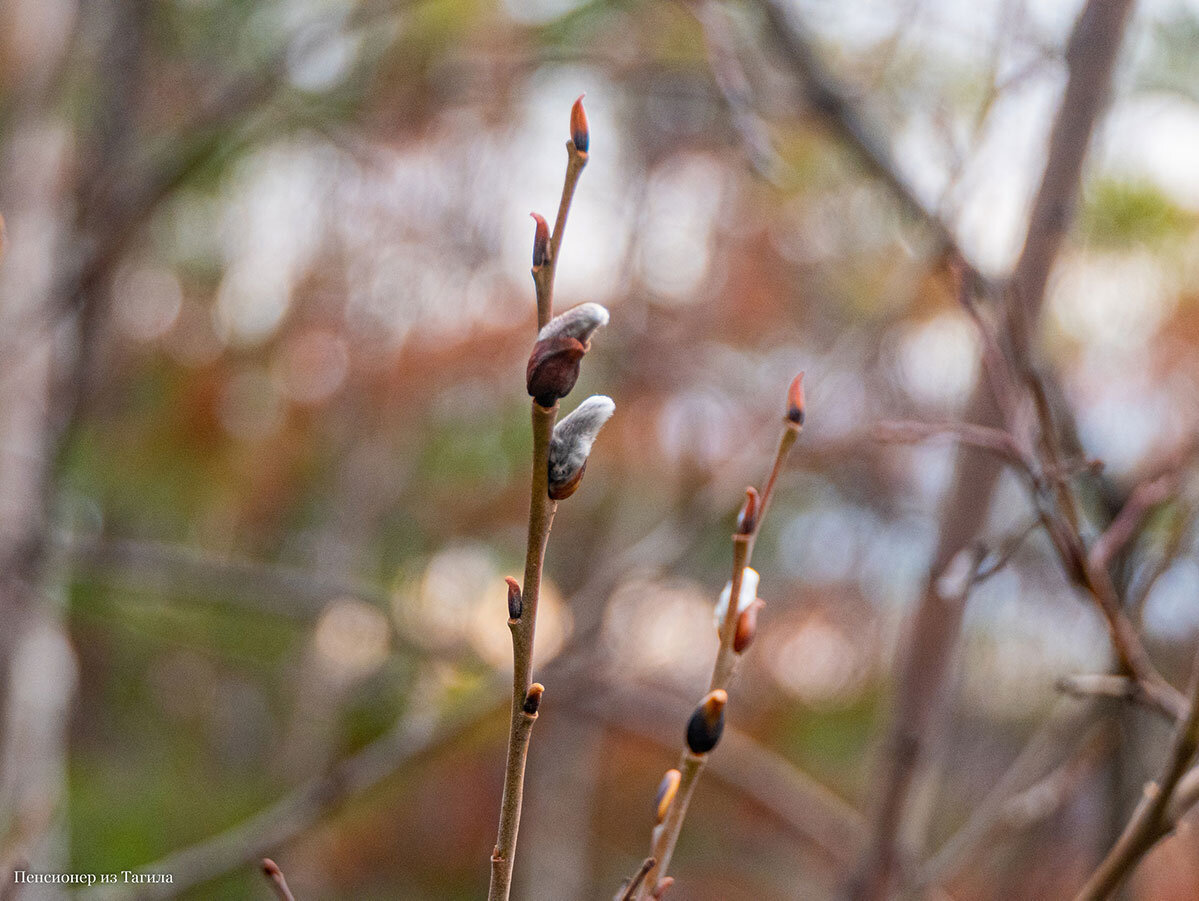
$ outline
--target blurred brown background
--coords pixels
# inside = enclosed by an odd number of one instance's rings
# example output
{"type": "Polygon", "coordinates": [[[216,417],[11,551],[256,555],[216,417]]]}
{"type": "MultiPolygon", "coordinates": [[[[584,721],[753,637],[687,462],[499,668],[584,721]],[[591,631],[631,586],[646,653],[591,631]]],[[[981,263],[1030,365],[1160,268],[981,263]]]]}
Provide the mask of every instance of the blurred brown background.
{"type": "MultiPolygon", "coordinates": [[[[979,377],[978,339],[944,278],[941,237],[909,199],[935,214],[980,271],[1000,278],[1018,257],[1067,71],[1064,51],[1081,4],[1014,0],[740,4],[566,0],[3,0],[0,4],[0,209],[8,228],[0,279],[0,565],[5,742],[0,784],[4,862],[44,871],[164,870],[188,898],[268,898],[254,861],[276,855],[300,899],[474,899],[484,894],[502,778],[509,645],[502,578],[521,570],[530,446],[524,368],[535,325],[527,212],[556,210],[570,103],[585,90],[593,137],[558,269],[557,308],[594,300],[612,310],[567,408],[591,392],[612,396],[618,411],[597,444],[581,491],[561,507],[550,543],[538,651],[547,692],[533,741],[514,897],[531,899],[607,898],[647,851],[653,793],[716,654],[710,607],[728,575],[728,535],[743,487],[764,477],[790,376],[807,370],[808,425],[754,558],[767,607],[729,708],[730,738],[700,785],[673,865],[675,901],[834,897],[858,860],[907,617],[923,592],[957,448],[945,441],[896,446],[874,440],[879,420],[958,418],[979,377]],[[762,7],[780,8],[894,159],[907,202],[822,111],[762,7]]],[[[1199,3],[1155,0],[1134,7],[1084,170],[1077,212],[1051,274],[1036,343],[1085,452],[1106,467],[1078,484],[1096,533],[1137,480],[1194,435],[1199,414],[1199,55],[1199,3]]],[[[1068,584],[1037,532],[971,597],[904,828],[919,860],[940,850],[1060,703],[1054,680],[1111,666],[1104,621],[1068,584]]],[[[1168,731],[1152,714],[1125,709],[1093,728],[1051,732],[1041,751],[1073,763],[1019,804],[923,898],[1068,898],[1112,841],[1160,757],[1168,731]]],[[[1192,485],[1185,479],[1121,557],[1115,577],[1142,606],[1146,639],[1164,673],[1183,685],[1199,622],[1192,485]]],[[[1181,899],[1199,896],[1199,843],[1184,829],[1140,866],[1127,898],[1181,899]]],[[[992,545],[1024,527],[1032,511],[1016,479],[1002,477],[980,533],[992,545]]]]}

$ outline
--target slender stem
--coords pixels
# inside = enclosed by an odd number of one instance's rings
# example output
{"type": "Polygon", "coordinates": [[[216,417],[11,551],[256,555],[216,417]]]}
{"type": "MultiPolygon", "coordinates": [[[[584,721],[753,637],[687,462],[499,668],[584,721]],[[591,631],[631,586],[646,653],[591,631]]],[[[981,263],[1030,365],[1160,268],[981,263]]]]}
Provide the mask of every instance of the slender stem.
{"type": "Polygon", "coordinates": [[[538,328],[543,327],[552,317],[554,283],[559,254],[569,211],[580,175],[588,160],[588,154],[577,150],[569,139],[566,144],[568,156],[567,167],[558,212],[550,239],[548,259],[545,264],[534,267],[532,271],[537,293],[538,317],[538,328]]]}
{"type": "MultiPolygon", "coordinates": [[[[558,407],[543,408],[534,401],[532,405],[533,447],[527,546],[522,591],[522,609],[519,618],[509,621],[513,645],[513,692],[504,784],[497,840],[491,859],[490,901],[507,901],[510,891],[523,797],[525,771],[531,731],[538,714],[524,710],[531,686],[537,610],[547,542],[557,505],[548,495],[548,453],[558,407]]],[[[568,160],[561,200],[550,242],[548,261],[532,269],[536,292],[539,330],[553,316],[553,288],[558,256],[571,203],[581,172],[587,161],[587,154],[579,152],[569,140],[567,144],[568,160]]]]}
{"type": "MultiPolygon", "coordinates": [[[[761,506],[753,529],[747,534],[733,535],[733,567],[729,605],[719,630],[720,644],[708,690],[728,689],[732,681],[739,656],[733,648],[738,614],[738,601],[745,570],[751,562],[754,545],[788,456],[801,431],[801,427],[788,422],[782,434],[772,469],[761,495],[761,506]]],[[[708,755],[698,755],[684,749],[678,766],[681,776],[676,796],[663,823],[654,830],[650,856],[657,862],[649,871],[636,898],[641,899],[651,896],[666,874],[683,825],[689,804],[708,755]]]]}
{"type": "Polygon", "coordinates": [[[1179,723],[1174,736],[1171,753],[1158,780],[1147,785],[1143,796],[1127,825],[1111,850],[1075,897],[1075,901],[1101,901],[1115,892],[1153,845],[1174,827],[1169,812],[1171,800],[1199,747],[1199,653],[1192,672],[1188,713],[1179,723]]]}

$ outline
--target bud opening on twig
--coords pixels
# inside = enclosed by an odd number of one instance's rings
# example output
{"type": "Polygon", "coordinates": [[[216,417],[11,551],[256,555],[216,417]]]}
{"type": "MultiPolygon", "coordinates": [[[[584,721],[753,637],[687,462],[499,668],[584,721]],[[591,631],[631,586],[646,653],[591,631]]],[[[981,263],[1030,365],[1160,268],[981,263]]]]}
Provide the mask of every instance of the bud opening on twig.
{"type": "Polygon", "coordinates": [[[716,689],[707,695],[693,713],[687,725],[686,734],[686,742],[690,750],[697,755],[706,754],[715,748],[722,734],[724,726],[724,709],[727,702],[727,693],[721,689],[716,689]]]}
{"type": "Polygon", "coordinates": [[[535,221],[535,232],[532,256],[532,266],[536,269],[546,264],[549,260],[549,231],[547,221],[540,215],[534,212],[529,214],[535,221]]]}
{"type": "Polygon", "coordinates": [[[590,346],[590,339],[596,330],[608,322],[609,314],[605,308],[596,303],[586,303],[575,307],[550,320],[540,331],[527,365],[526,376],[527,391],[541,407],[550,408],[560,399],[568,395],[578,379],[582,358],[590,346]]]}
{"type": "Polygon", "coordinates": [[[537,715],[542,696],[544,692],[544,686],[540,683],[535,682],[529,688],[522,706],[522,710],[526,715],[531,716],[537,715]]]}
{"type": "MultiPolygon", "coordinates": [[[[746,567],[743,571],[737,605],[737,615],[739,616],[750,608],[756,598],[760,580],[759,574],[751,567],[746,567]]],[[[723,589],[714,611],[714,620],[718,631],[723,629],[728,611],[732,589],[731,579],[723,589]]]]}
{"type": "Polygon", "coordinates": [[[787,395],[787,407],[785,417],[787,423],[796,427],[802,427],[805,416],[805,400],[803,383],[804,373],[800,372],[791,383],[787,395]]]}
{"type": "Polygon", "coordinates": [[[571,111],[570,120],[571,140],[576,150],[585,154],[589,149],[589,126],[585,110],[582,101],[586,95],[580,95],[573,105],[571,111]]]}
{"type": "Polygon", "coordinates": [[[506,577],[505,580],[508,586],[507,601],[509,620],[514,622],[520,620],[523,610],[523,603],[520,585],[513,577],[506,577]]]}
{"type": "Polygon", "coordinates": [[[575,492],[582,479],[588,458],[598,433],[615,411],[614,401],[605,396],[590,396],[553,428],[548,455],[548,492],[551,499],[558,500],[565,499],[575,492]]]}
{"type": "Polygon", "coordinates": [[[681,781],[681,772],[676,769],[670,769],[664,775],[657,790],[655,801],[655,823],[660,824],[664,821],[674,800],[681,781]]]}
{"type": "Polygon", "coordinates": [[[756,527],[760,510],[760,498],[756,489],[751,486],[746,488],[746,499],[738,515],[736,533],[740,535],[749,535],[753,533],[756,527]]]}
{"type": "Polygon", "coordinates": [[[758,614],[766,603],[757,597],[747,609],[738,616],[733,643],[733,651],[739,654],[744,652],[752,643],[756,635],[758,614]]]}

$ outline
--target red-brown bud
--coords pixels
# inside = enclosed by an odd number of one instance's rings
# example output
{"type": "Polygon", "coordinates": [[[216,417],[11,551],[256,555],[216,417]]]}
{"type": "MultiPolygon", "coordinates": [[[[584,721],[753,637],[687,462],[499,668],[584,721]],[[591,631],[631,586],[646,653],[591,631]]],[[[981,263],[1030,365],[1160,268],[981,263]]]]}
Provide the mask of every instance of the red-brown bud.
{"type": "Polygon", "coordinates": [[[787,395],[787,408],[784,421],[799,427],[803,426],[805,415],[805,403],[803,383],[804,373],[800,372],[790,385],[787,395]]]}
{"type": "Polygon", "coordinates": [[[691,751],[698,755],[710,752],[718,743],[724,729],[724,708],[727,702],[727,693],[721,689],[716,689],[708,694],[693,713],[688,723],[686,733],[686,742],[691,751]]]}
{"type": "Polygon", "coordinates": [[[546,264],[549,260],[549,231],[547,222],[542,216],[534,212],[529,214],[535,221],[535,232],[532,256],[532,268],[538,268],[546,264]]]}
{"type": "Polygon", "coordinates": [[[509,621],[517,621],[521,618],[523,610],[523,604],[521,591],[519,583],[513,577],[506,577],[505,580],[508,587],[507,602],[509,617],[509,621]]]}
{"type": "Polygon", "coordinates": [[[744,652],[752,643],[756,635],[758,614],[765,604],[760,598],[754,600],[750,607],[741,613],[738,618],[734,635],[733,648],[734,652],[739,654],[744,652]]]}
{"type": "Polygon", "coordinates": [[[571,139],[575,149],[581,153],[587,153],[589,148],[589,126],[587,118],[582,102],[585,95],[580,95],[573,105],[571,110],[570,121],[571,139]]]}
{"type": "Polygon", "coordinates": [[[574,337],[560,335],[541,339],[535,344],[527,365],[526,377],[528,393],[544,408],[552,408],[559,399],[568,395],[573,388],[579,376],[582,358],[586,351],[585,345],[574,337]]]}
{"type": "Polygon", "coordinates": [[[681,780],[681,772],[676,769],[670,769],[664,774],[657,791],[655,801],[655,823],[659,824],[663,822],[677,793],[681,780]]]}
{"type": "Polygon", "coordinates": [[[539,707],[544,690],[544,686],[540,683],[533,683],[530,687],[522,706],[522,711],[529,716],[536,716],[538,712],[539,707]]]}
{"type": "Polygon", "coordinates": [[[660,880],[652,893],[651,898],[655,901],[661,901],[667,892],[674,884],[674,877],[668,876],[660,880]]]}
{"type": "Polygon", "coordinates": [[[760,497],[756,490],[751,486],[746,488],[746,499],[737,517],[737,535],[749,535],[753,533],[757,525],[760,506],[760,497]]]}

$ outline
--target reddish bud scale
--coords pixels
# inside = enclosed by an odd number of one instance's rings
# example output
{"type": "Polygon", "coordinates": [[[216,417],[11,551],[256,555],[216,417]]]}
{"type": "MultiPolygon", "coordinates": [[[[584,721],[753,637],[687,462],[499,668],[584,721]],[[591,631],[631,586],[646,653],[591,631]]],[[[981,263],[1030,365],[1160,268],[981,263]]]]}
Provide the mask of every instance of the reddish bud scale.
{"type": "Polygon", "coordinates": [[[535,232],[532,256],[532,267],[538,268],[546,264],[549,260],[549,231],[547,222],[542,216],[534,212],[529,214],[535,221],[535,232]]]}
{"type": "Polygon", "coordinates": [[[582,102],[585,95],[580,95],[573,105],[571,111],[570,120],[571,140],[576,150],[582,153],[587,153],[589,149],[589,126],[586,114],[582,102]]]}
{"type": "Polygon", "coordinates": [[[560,399],[568,395],[577,381],[581,366],[581,360],[586,351],[585,345],[575,338],[567,336],[558,336],[540,340],[535,344],[527,365],[526,378],[528,392],[540,406],[549,409],[560,399]]]}
{"type": "Polygon", "coordinates": [[[560,501],[568,498],[575,493],[580,485],[585,473],[587,463],[584,461],[577,471],[568,479],[562,482],[555,482],[551,480],[548,489],[548,496],[555,501],[560,501]]]}
{"type": "Polygon", "coordinates": [[[653,892],[652,897],[655,901],[661,901],[667,892],[674,884],[674,877],[667,876],[660,880],[653,892]]]}
{"type": "Polygon", "coordinates": [[[664,774],[657,791],[655,801],[655,809],[656,823],[660,824],[664,821],[676,795],[681,781],[681,772],[676,769],[670,769],[664,774]]]}
{"type": "Polygon", "coordinates": [[[719,741],[724,727],[724,708],[727,701],[727,694],[724,690],[716,689],[708,694],[693,713],[687,725],[686,734],[686,742],[690,750],[698,756],[712,751],[719,741]]]}
{"type": "Polygon", "coordinates": [[[520,586],[514,578],[510,577],[505,578],[508,587],[507,600],[508,612],[510,621],[516,621],[521,618],[523,610],[523,601],[520,586]]]}
{"type": "Polygon", "coordinates": [[[528,692],[522,707],[523,712],[529,716],[533,716],[537,715],[544,690],[544,686],[540,683],[533,683],[528,692]]]}
{"type": "Polygon", "coordinates": [[[756,600],[744,611],[738,617],[734,634],[733,649],[735,653],[743,653],[752,643],[756,635],[758,614],[765,605],[761,598],[756,600]]]}
{"type": "Polygon", "coordinates": [[[805,415],[805,400],[803,383],[804,373],[800,372],[790,385],[787,395],[787,408],[785,416],[786,421],[798,426],[803,426],[805,415]]]}
{"type": "Polygon", "coordinates": [[[737,534],[744,535],[752,534],[756,527],[759,513],[760,499],[758,492],[752,486],[746,488],[746,499],[739,513],[737,521],[737,534]]]}

